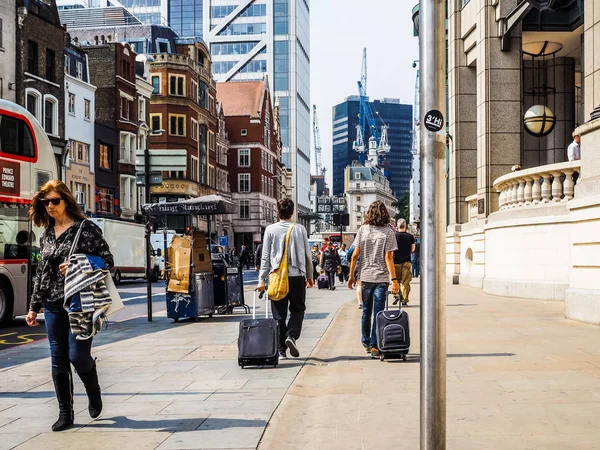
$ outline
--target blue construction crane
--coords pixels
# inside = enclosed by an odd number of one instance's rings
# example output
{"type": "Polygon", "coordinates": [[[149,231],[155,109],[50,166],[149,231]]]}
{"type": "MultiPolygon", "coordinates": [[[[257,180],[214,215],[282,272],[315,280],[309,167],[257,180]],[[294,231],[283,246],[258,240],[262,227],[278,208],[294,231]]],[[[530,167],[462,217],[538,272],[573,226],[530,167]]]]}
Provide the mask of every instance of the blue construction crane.
{"type": "Polygon", "coordinates": [[[390,148],[388,144],[387,132],[388,126],[383,124],[381,134],[376,124],[372,108],[367,93],[367,58],[366,47],[363,52],[361,80],[358,83],[360,100],[359,109],[359,121],[356,127],[357,131],[356,139],[353,144],[353,149],[359,153],[361,162],[365,162],[364,152],[368,150],[369,159],[373,164],[377,165],[378,157],[388,152],[390,148]],[[367,128],[369,131],[369,140],[367,148],[365,148],[364,138],[366,135],[367,128]]]}

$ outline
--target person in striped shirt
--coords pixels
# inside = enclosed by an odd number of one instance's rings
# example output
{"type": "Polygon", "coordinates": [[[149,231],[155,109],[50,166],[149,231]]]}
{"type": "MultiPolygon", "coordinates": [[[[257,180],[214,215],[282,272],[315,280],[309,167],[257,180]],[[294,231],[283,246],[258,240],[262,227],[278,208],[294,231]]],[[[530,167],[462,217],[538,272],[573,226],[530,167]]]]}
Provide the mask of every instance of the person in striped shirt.
{"type": "Polygon", "coordinates": [[[358,275],[362,286],[362,343],[366,352],[371,354],[371,358],[379,358],[376,337],[376,323],[377,313],[385,308],[390,281],[392,282],[392,294],[398,295],[400,288],[396,275],[393,257],[397,244],[394,231],[390,226],[390,216],[384,203],[380,201],[376,201],[370,205],[363,224],[356,235],[354,243],[355,248],[352,254],[348,286],[351,290],[355,283],[354,273],[359,256],[362,257],[358,275]]]}

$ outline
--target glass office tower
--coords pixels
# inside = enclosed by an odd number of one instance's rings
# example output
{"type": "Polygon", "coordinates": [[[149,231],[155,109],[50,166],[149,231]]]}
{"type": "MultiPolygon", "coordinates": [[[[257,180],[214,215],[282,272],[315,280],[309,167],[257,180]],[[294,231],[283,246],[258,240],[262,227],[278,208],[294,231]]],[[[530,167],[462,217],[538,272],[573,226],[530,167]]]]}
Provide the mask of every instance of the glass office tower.
{"type": "Polygon", "coordinates": [[[204,0],[204,40],[210,45],[213,64],[213,76],[218,82],[252,80],[262,80],[267,74],[274,99],[279,97],[283,147],[283,162],[293,171],[294,200],[302,212],[310,212],[310,135],[311,131],[310,110],[310,5],[308,0],[255,0],[250,3],[243,1],[204,0]]]}
{"type": "MultiPolygon", "coordinates": [[[[390,153],[379,162],[390,181],[390,186],[395,197],[399,198],[409,189],[410,185],[412,162],[412,105],[401,104],[398,99],[372,100],[371,105],[378,128],[385,124],[389,126],[388,134],[390,153]]],[[[353,150],[353,142],[356,138],[356,127],[358,123],[359,107],[359,96],[350,96],[344,102],[333,107],[333,184],[332,189],[334,196],[344,193],[344,169],[354,161],[359,159],[359,154],[353,150]]],[[[366,143],[370,135],[367,129],[365,139],[366,143]]]]}

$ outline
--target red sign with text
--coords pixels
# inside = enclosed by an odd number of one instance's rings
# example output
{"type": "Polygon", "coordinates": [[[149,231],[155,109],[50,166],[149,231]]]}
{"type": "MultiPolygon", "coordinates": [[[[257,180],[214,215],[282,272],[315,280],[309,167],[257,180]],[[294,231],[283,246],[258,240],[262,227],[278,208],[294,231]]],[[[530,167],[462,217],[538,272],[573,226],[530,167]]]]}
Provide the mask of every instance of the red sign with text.
{"type": "Polygon", "coordinates": [[[20,163],[6,160],[0,159],[0,195],[20,196],[20,163]]]}

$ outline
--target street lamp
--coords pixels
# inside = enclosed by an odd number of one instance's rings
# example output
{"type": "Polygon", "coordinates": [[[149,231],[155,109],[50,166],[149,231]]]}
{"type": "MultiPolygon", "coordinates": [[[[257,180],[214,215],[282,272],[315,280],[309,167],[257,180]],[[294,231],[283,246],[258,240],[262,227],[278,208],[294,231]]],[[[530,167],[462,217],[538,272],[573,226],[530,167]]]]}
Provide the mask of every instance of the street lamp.
{"type": "MultiPolygon", "coordinates": [[[[146,232],[145,239],[146,237],[146,271],[147,293],[147,308],[148,314],[147,318],[150,323],[152,320],[152,295],[151,272],[152,273],[150,247],[151,249],[151,237],[150,216],[146,215],[146,227],[145,225],[146,232]]],[[[150,203],[150,154],[147,144],[144,153],[144,179],[145,199],[146,203],[150,203]]],[[[149,136],[150,137],[160,136],[166,132],[163,128],[158,130],[152,130],[149,136]]]]}

